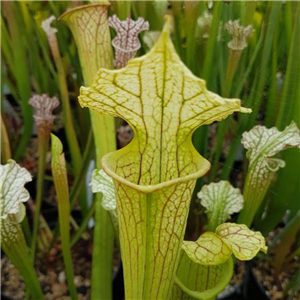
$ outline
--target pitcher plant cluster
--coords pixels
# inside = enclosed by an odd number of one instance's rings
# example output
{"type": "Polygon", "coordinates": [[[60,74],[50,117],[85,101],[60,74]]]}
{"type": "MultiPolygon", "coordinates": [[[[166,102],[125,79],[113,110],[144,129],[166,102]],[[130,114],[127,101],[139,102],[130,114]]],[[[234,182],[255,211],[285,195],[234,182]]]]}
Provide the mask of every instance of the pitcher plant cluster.
{"type": "MultiPolygon", "coordinates": [[[[232,83],[244,59],[243,52],[247,47],[249,38],[255,31],[252,25],[242,26],[239,20],[229,20],[223,25],[216,20],[224,4],[213,3],[213,14],[207,9],[197,18],[202,3],[190,1],[171,1],[172,9],[167,11],[165,1],[155,2],[155,23],[146,11],[149,4],[115,1],[110,9],[108,1],[70,8],[59,19],[60,25],[53,15],[41,23],[43,40],[48,41],[47,50],[54,65],[59,96],[51,98],[46,94],[34,95],[28,100],[34,111],[33,117],[37,128],[39,163],[32,232],[23,223],[27,220],[25,205],[30,196],[24,185],[32,179],[30,173],[11,158],[8,139],[4,141],[7,163],[1,166],[1,246],[7,256],[23,276],[27,290],[27,297],[40,300],[44,297],[34,266],[39,250],[51,248],[60,237],[70,299],[78,299],[75,284],[71,249],[80,238],[84,238],[88,221],[93,217],[95,222],[93,243],[91,299],[112,299],[112,262],[115,243],[120,247],[125,287],[125,300],[146,299],[215,299],[231,280],[236,259],[244,261],[253,259],[260,251],[267,254],[268,249],[264,236],[268,232],[255,231],[255,219],[261,212],[266,196],[280,169],[284,169],[290,161],[285,162],[278,154],[288,148],[300,148],[300,134],[296,123],[290,119],[290,124],[282,131],[260,125],[249,128],[251,113],[257,114],[257,106],[252,107],[253,101],[247,101],[244,108],[239,99],[229,97],[238,93],[232,83]],[[205,48],[213,47],[212,35],[216,37],[225,29],[231,37],[227,48],[228,57],[225,77],[219,94],[210,90],[205,80],[195,75],[191,49],[197,49],[190,35],[185,36],[186,49],[179,47],[182,34],[178,20],[184,15],[186,26],[206,42],[205,48]],[[239,123],[238,132],[243,135],[240,141],[245,150],[248,165],[242,192],[240,188],[233,187],[216,164],[209,161],[220,161],[222,146],[228,128],[235,118],[239,123]],[[59,28],[65,30],[64,26],[69,26],[77,48],[82,76],[78,99],[86,136],[79,140],[71,104],[64,57],[58,39],[59,28]],[[51,138],[51,170],[57,198],[59,217],[58,224],[52,231],[41,214],[47,154],[51,138]],[[189,217],[196,202],[203,208],[206,218],[204,229],[195,241],[184,240],[189,217]],[[55,117],[53,111],[61,104],[67,147],[50,131],[55,117]],[[214,160],[207,156],[208,125],[223,121],[215,137],[214,160]],[[93,157],[96,165],[90,185],[95,195],[92,205],[86,203],[86,192],[90,187],[84,186],[87,167],[93,157]],[[70,213],[77,199],[84,218],[70,234],[70,225],[76,223],[70,213]],[[65,147],[71,160],[71,172],[63,152],[65,147]],[[163,28],[151,28],[156,22],[164,23],[163,28]],[[41,244],[41,235],[47,235],[46,244],[41,244]],[[68,180],[68,174],[74,177],[72,188],[68,180]],[[113,8],[115,14],[108,17],[108,10],[113,8]],[[131,8],[135,12],[136,21],[130,15],[131,8]],[[120,137],[118,146],[116,142],[116,132],[120,137]],[[146,52],[141,55],[141,46],[146,52]],[[116,124],[124,124],[119,129],[116,124]],[[82,139],[86,145],[82,149],[82,139]],[[41,227],[47,228],[41,233],[41,227]]],[[[213,75],[211,71],[213,57],[208,52],[202,67],[203,76],[208,82],[213,75]]],[[[298,248],[292,253],[286,252],[286,263],[300,254],[298,248]]],[[[298,213],[291,222],[295,236],[300,228],[295,225],[300,218],[298,213]]],[[[278,273],[283,267],[284,259],[278,256],[278,273]]],[[[13,7],[5,3],[5,12],[13,11],[13,7]]]]}

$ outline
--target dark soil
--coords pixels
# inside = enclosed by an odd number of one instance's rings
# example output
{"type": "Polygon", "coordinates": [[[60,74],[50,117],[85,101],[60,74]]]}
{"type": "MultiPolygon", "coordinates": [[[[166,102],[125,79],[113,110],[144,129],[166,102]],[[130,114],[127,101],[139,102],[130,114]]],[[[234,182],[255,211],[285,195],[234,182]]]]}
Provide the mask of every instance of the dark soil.
{"type": "MultiPolygon", "coordinates": [[[[42,289],[45,296],[45,300],[71,300],[70,296],[68,296],[68,286],[66,280],[66,274],[64,270],[64,265],[61,253],[57,248],[53,248],[50,254],[47,258],[39,259],[35,266],[42,289]]],[[[86,300],[90,299],[91,278],[91,261],[92,245],[90,241],[80,240],[74,247],[72,250],[72,254],[74,271],[74,279],[77,290],[79,300],[86,300]]],[[[21,300],[25,298],[25,285],[19,272],[11,263],[5,255],[1,260],[1,284],[2,294],[16,300],[21,300]]],[[[116,272],[119,264],[119,252],[117,248],[115,248],[114,263],[112,274],[116,272]]]]}
{"type": "MultiPolygon", "coordinates": [[[[273,262],[272,258],[268,260],[254,260],[252,266],[253,266],[252,270],[259,284],[269,297],[270,299],[275,300],[284,300],[289,298],[289,293],[286,295],[284,295],[284,291],[288,285],[296,269],[300,267],[299,262],[295,262],[291,264],[289,269],[286,271],[281,273],[277,279],[274,275],[273,262]]],[[[291,299],[295,300],[299,300],[300,294],[300,287],[299,285],[296,295],[291,299]]]]}

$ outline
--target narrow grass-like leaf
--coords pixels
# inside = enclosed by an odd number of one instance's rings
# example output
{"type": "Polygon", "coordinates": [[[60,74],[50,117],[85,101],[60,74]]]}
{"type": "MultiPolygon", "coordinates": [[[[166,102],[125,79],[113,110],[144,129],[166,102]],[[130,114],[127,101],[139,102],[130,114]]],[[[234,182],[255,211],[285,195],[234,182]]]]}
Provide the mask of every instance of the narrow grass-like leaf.
{"type": "Polygon", "coordinates": [[[300,33],[300,23],[299,18],[300,6],[298,3],[297,11],[290,48],[289,50],[288,63],[284,81],[283,89],[280,100],[280,106],[277,119],[276,126],[277,128],[282,129],[287,125],[292,118],[294,113],[295,106],[294,101],[298,101],[297,96],[299,88],[299,82],[300,78],[299,74],[300,64],[300,46],[298,40],[300,33]],[[291,99],[291,95],[294,95],[295,99],[291,99]]]}
{"type": "Polygon", "coordinates": [[[13,63],[13,55],[11,49],[11,43],[12,43],[11,39],[9,35],[8,29],[4,20],[3,16],[1,14],[1,43],[2,59],[5,58],[5,61],[8,67],[13,69],[14,64],[13,63]]]}
{"type": "Polygon", "coordinates": [[[270,60],[273,40],[276,27],[277,21],[280,15],[282,4],[281,2],[273,2],[275,3],[268,2],[268,17],[267,21],[266,37],[264,41],[260,63],[260,68],[261,72],[259,74],[259,78],[257,81],[257,85],[252,89],[247,102],[249,106],[253,109],[253,112],[249,118],[248,122],[247,127],[250,128],[254,126],[257,118],[258,118],[258,114],[261,107],[262,99],[261,95],[262,95],[265,85],[268,81],[268,76],[270,76],[268,67],[270,60]]]}
{"type": "MultiPolygon", "coordinates": [[[[66,79],[66,75],[64,70],[63,63],[61,56],[56,35],[57,29],[51,27],[51,23],[56,17],[52,16],[46,20],[42,22],[42,27],[45,32],[47,36],[52,55],[57,69],[59,81],[60,94],[60,98],[62,103],[66,134],[67,139],[70,146],[70,151],[72,159],[72,163],[74,167],[74,173],[79,172],[81,158],[81,154],[74,126],[74,122],[72,116],[71,108],[70,104],[69,95],[66,79]]],[[[80,201],[83,212],[86,208],[86,203],[80,201]]]]}
{"type": "MultiPolygon", "coordinates": [[[[209,38],[206,45],[205,54],[205,59],[203,64],[203,68],[200,73],[202,78],[206,79],[209,89],[211,85],[211,79],[213,61],[215,53],[217,39],[222,12],[223,2],[214,2],[213,15],[213,19],[210,33],[209,38]]],[[[206,155],[208,146],[208,126],[203,126],[198,129],[195,133],[193,139],[194,144],[197,150],[204,155],[206,155]]],[[[203,179],[199,178],[197,182],[197,188],[201,187],[203,183],[203,179]]]]}
{"type": "Polygon", "coordinates": [[[2,4],[8,26],[8,30],[10,34],[12,48],[14,50],[10,59],[11,66],[11,71],[16,81],[18,95],[19,97],[15,100],[19,101],[22,110],[23,122],[23,129],[21,138],[13,155],[16,160],[20,158],[22,154],[23,154],[32,133],[33,120],[32,117],[32,108],[27,104],[31,94],[30,77],[26,59],[27,55],[27,50],[23,47],[24,31],[24,27],[22,15],[18,13],[17,8],[20,3],[14,2],[3,2],[2,4]]]}
{"type": "Polygon", "coordinates": [[[296,299],[295,298],[298,292],[298,288],[300,284],[300,268],[298,268],[294,274],[293,274],[289,283],[285,288],[284,290],[284,294],[285,296],[290,289],[291,291],[287,299],[290,300],[296,299]]]}
{"type": "Polygon", "coordinates": [[[115,14],[117,15],[120,20],[126,20],[129,16],[130,18],[131,10],[132,1],[112,1],[112,6],[115,14]]]}
{"type": "Polygon", "coordinates": [[[202,77],[209,82],[210,82],[210,77],[212,73],[212,66],[216,47],[215,47],[217,39],[219,27],[219,22],[220,22],[223,4],[223,2],[216,2],[214,3],[213,14],[213,20],[210,34],[208,42],[207,42],[205,59],[203,68],[202,73],[202,77]]]}
{"type": "MultiPolygon", "coordinates": [[[[83,155],[83,157],[81,165],[80,172],[76,174],[73,185],[70,192],[70,209],[72,210],[73,206],[75,202],[78,198],[83,187],[85,182],[81,179],[85,177],[85,175],[90,161],[92,156],[93,148],[93,136],[91,131],[90,129],[89,137],[88,135],[86,146],[83,155]]],[[[59,223],[57,223],[54,230],[52,242],[51,241],[49,250],[53,247],[55,243],[58,236],[59,230],[59,223]]],[[[85,222],[86,218],[90,219],[90,217],[87,217],[91,214],[91,210],[90,207],[87,213],[87,216],[85,216],[82,222],[83,223],[85,222]]],[[[74,243],[75,235],[72,240],[71,245],[72,246],[75,242],[74,243]]],[[[81,223],[80,227],[82,228],[83,226],[81,223]]],[[[51,181],[53,180],[51,177],[51,181]]]]}
{"type": "Polygon", "coordinates": [[[293,253],[292,252],[292,246],[295,244],[300,233],[300,223],[299,218],[300,214],[300,210],[299,210],[297,215],[295,216],[298,216],[297,221],[299,222],[293,222],[289,227],[284,233],[279,244],[278,244],[274,250],[275,250],[274,259],[274,272],[275,276],[279,276],[280,272],[281,272],[289,267],[289,265],[285,265],[288,261],[288,255],[293,253]]]}
{"type": "Polygon", "coordinates": [[[287,222],[287,223],[279,232],[272,240],[272,241],[269,246],[269,248],[273,248],[277,243],[285,234],[286,232],[290,230],[291,227],[298,223],[299,223],[300,219],[300,211],[298,211],[296,215],[287,222]]]}
{"type": "Polygon", "coordinates": [[[67,176],[64,154],[62,153],[63,149],[62,145],[60,141],[55,135],[51,134],[52,166],[53,179],[54,181],[57,196],[59,215],[60,231],[62,243],[62,248],[65,267],[68,285],[70,294],[73,300],[78,299],[74,281],[72,261],[70,247],[70,227],[69,223],[70,211],[69,194],[67,176]]]}
{"type": "Polygon", "coordinates": [[[11,157],[11,152],[10,143],[6,128],[4,121],[1,114],[1,162],[6,163],[7,163],[8,159],[12,158],[11,157]]]}
{"type": "Polygon", "coordinates": [[[198,15],[199,13],[200,1],[185,1],[184,5],[185,9],[184,11],[185,13],[185,23],[187,35],[186,44],[186,64],[189,69],[193,72],[195,73],[196,67],[196,65],[194,61],[195,53],[195,30],[197,22],[198,15]]]}

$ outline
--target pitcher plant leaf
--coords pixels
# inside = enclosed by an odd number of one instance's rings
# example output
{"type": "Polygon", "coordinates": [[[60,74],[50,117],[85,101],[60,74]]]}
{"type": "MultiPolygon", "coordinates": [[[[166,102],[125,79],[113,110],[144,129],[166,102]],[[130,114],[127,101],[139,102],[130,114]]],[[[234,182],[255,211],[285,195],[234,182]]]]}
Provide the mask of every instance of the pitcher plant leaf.
{"type": "Polygon", "coordinates": [[[205,212],[208,218],[208,226],[210,231],[215,231],[216,227],[221,224],[225,222],[233,213],[238,213],[242,209],[243,205],[243,197],[239,189],[234,187],[227,181],[221,181],[217,183],[211,183],[208,185],[204,185],[201,190],[197,195],[200,200],[202,206],[206,208],[205,212]]]}
{"type": "Polygon", "coordinates": [[[230,257],[232,253],[231,249],[227,246],[217,234],[210,232],[206,232],[201,235],[197,241],[195,242],[184,241],[182,247],[182,248],[186,253],[190,259],[197,263],[204,265],[216,265],[221,264],[227,261],[230,257]]]}
{"type": "Polygon", "coordinates": [[[229,223],[225,223],[217,227],[216,232],[233,252],[236,258],[240,260],[249,260],[253,258],[260,251],[267,253],[267,247],[264,238],[260,232],[256,232],[252,231],[246,226],[242,224],[229,223]]]}
{"type": "Polygon", "coordinates": [[[293,147],[297,147],[300,148],[300,137],[299,130],[294,122],[293,122],[282,131],[280,131],[275,127],[269,129],[264,126],[256,126],[249,131],[244,133],[241,141],[243,145],[247,150],[246,156],[249,160],[249,167],[245,181],[244,192],[244,208],[238,218],[238,222],[250,226],[257,211],[266,194],[276,172],[281,168],[285,167],[285,162],[278,158],[272,157],[285,149],[293,147]]]}
{"type": "Polygon", "coordinates": [[[215,298],[226,286],[232,278],[233,270],[233,259],[228,259],[225,263],[217,265],[204,265],[197,263],[190,259],[184,251],[182,251],[172,292],[172,300],[191,300],[195,299],[210,300],[215,298]]]}
{"type": "Polygon", "coordinates": [[[104,171],[113,178],[116,192],[121,247],[127,299],[166,299],[170,297],[181,248],[191,197],[197,177],[204,176],[211,164],[194,149],[191,139],[193,133],[199,126],[223,119],[236,111],[248,113],[252,110],[242,108],[239,99],[225,99],[207,90],[204,80],[194,76],[181,61],[175,50],[170,38],[170,19],[168,18],[164,29],[151,51],[142,57],[130,60],[125,68],[114,70],[99,69],[91,87],[81,87],[79,99],[80,104],[100,113],[122,118],[130,125],[134,133],[132,141],[122,149],[108,154],[102,158],[101,163],[104,171]]]}
{"type": "Polygon", "coordinates": [[[115,192],[112,178],[110,177],[101,169],[100,170],[97,169],[93,172],[92,176],[92,180],[91,185],[93,193],[100,192],[103,194],[102,202],[102,206],[107,210],[114,210],[116,209],[116,205],[115,192]]]}
{"type": "Polygon", "coordinates": [[[30,196],[27,190],[24,186],[26,183],[32,181],[32,178],[29,172],[24,168],[19,165],[13,160],[9,160],[7,165],[0,165],[0,179],[1,201],[1,218],[6,219],[9,214],[18,214],[22,208],[20,205],[22,202],[26,202],[30,196]]]}

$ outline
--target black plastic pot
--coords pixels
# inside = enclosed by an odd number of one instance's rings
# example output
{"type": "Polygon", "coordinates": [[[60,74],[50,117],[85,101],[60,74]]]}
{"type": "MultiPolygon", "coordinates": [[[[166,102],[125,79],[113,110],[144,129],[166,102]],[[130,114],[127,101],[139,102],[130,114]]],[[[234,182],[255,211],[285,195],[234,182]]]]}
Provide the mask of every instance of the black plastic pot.
{"type": "Polygon", "coordinates": [[[11,298],[6,296],[1,293],[1,299],[4,300],[15,300],[11,298]]]}
{"type": "Polygon", "coordinates": [[[125,296],[124,282],[123,271],[122,261],[121,260],[117,271],[114,275],[113,280],[113,300],[123,300],[125,296]]]}
{"type": "Polygon", "coordinates": [[[219,295],[220,296],[217,296],[216,300],[244,300],[242,292],[242,285],[241,285],[234,287],[234,290],[223,296],[219,295]]]}
{"type": "Polygon", "coordinates": [[[250,261],[246,266],[246,271],[243,282],[243,286],[242,290],[244,299],[247,300],[254,300],[252,299],[261,300],[273,300],[267,295],[266,291],[262,285],[258,282],[257,278],[254,273],[253,269],[253,265],[250,261]]]}

